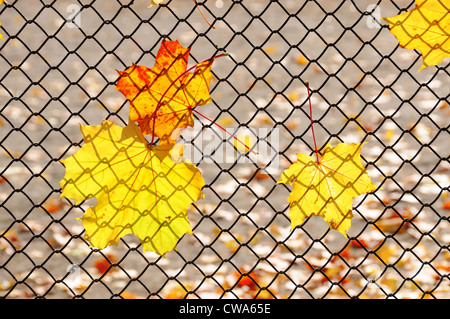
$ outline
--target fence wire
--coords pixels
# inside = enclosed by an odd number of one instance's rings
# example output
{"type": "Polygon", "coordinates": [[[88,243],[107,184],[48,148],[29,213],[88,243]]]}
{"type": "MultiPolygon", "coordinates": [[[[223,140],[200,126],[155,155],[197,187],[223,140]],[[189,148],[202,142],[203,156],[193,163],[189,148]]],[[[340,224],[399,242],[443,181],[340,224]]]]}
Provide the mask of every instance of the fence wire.
{"type": "Polygon", "coordinates": [[[207,24],[192,1],[168,0],[149,9],[150,1],[142,0],[11,0],[0,5],[1,34],[0,83],[0,297],[9,298],[444,298],[450,297],[449,203],[449,62],[417,71],[423,62],[419,52],[402,48],[379,16],[388,17],[414,9],[414,0],[343,1],[239,0],[198,1],[198,7],[213,26],[207,24]],[[77,205],[68,199],[59,199],[65,168],[60,162],[83,146],[78,124],[98,125],[106,119],[124,126],[128,121],[129,102],[115,88],[118,77],[116,70],[124,70],[134,63],[152,67],[162,39],[178,40],[185,47],[191,47],[191,64],[228,52],[230,56],[214,61],[210,104],[196,108],[214,122],[258,143],[263,129],[272,141],[278,163],[264,175],[255,163],[239,161],[245,157],[234,151],[219,157],[205,151],[210,136],[221,136],[218,148],[234,143],[213,124],[196,114],[200,127],[191,137],[182,137],[189,151],[184,154],[199,167],[205,180],[205,198],[193,204],[188,211],[193,234],[182,237],[176,250],[163,257],[144,251],[134,236],[122,237],[118,246],[100,250],[90,247],[79,219],[95,199],[77,205]],[[354,200],[353,219],[347,238],[329,227],[321,217],[312,217],[291,231],[287,199],[291,188],[277,183],[282,171],[295,161],[297,153],[313,154],[313,147],[305,82],[310,81],[316,138],[319,145],[367,141],[362,153],[367,171],[379,189],[354,200]]]}

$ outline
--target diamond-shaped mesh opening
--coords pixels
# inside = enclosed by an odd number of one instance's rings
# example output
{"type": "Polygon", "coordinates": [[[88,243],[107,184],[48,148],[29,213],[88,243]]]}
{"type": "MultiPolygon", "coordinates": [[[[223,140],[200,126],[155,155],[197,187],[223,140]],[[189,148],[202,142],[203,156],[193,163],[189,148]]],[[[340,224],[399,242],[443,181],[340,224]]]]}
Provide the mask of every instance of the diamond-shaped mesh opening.
{"type": "Polygon", "coordinates": [[[0,60],[0,298],[304,298],[448,298],[450,260],[449,241],[449,160],[447,147],[449,134],[448,60],[417,73],[423,61],[418,51],[402,49],[386,24],[372,17],[396,15],[414,9],[414,1],[380,0],[375,7],[371,1],[198,1],[199,8],[216,29],[207,25],[192,1],[169,0],[148,9],[149,1],[114,0],[68,1],[17,0],[1,3],[0,14],[2,41],[0,60]],[[116,246],[100,250],[89,247],[80,218],[96,199],[77,204],[59,197],[64,168],[60,161],[77,151],[83,143],[78,124],[99,125],[104,118],[122,125],[128,122],[129,103],[116,89],[117,73],[135,63],[151,67],[162,39],[176,40],[191,50],[190,65],[227,51],[228,57],[214,61],[210,104],[196,108],[200,113],[239,136],[249,136],[252,143],[271,142],[273,166],[263,174],[259,166],[235,150],[234,140],[201,115],[194,115],[201,128],[182,135],[186,156],[198,166],[206,182],[205,198],[188,207],[188,216],[194,234],[184,236],[165,258],[143,250],[138,238],[128,234],[116,246]],[[347,238],[331,228],[321,217],[313,217],[291,230],[287,199],[292,188],[277,183],[282,171],[296,160],[296,153],[312,154],[313,146],[305,81],[310,82],[316,138],[320,148],[327,144],[368,142],[363,150],[363,162],[378,190],[354,199],[352,224],[347,238]]]}

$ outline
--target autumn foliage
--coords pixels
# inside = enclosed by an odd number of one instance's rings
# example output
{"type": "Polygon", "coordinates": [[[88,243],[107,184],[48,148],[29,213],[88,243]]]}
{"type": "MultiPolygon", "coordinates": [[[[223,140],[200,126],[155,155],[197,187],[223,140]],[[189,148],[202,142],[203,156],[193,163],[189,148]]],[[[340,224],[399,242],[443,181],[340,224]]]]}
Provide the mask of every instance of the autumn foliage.
{"type": "Polygon", "coordinates": [[[376,189],[361,163],[360,154],[362,144],[348,144],[342,143],[333,148],[329,143],[325,148],[321,157],[316,161],[313,157],[303,154],[297,154],[297,162],[284,171],[278,183],[292,184],[293,188],[288,200],[290,204],[290,213],[292,229],[303,223],[304,219],[313,216],[322,216],[332,229],[336,229],[344,235],[351,224],[352,212],[352,202],[353,198],[376,189]]]}
{"type": "Polygon", "coordinates": [[[450,2],[445,0],[415,0],[416,7],[413,10],[393,17],[383,18],[389,25],[392,34],[396,36],[401,46],[407,49],[417,49],[422,53],[423,63],[419,71],[426,67],[439,64],[445,58],[450,56],[450,2]]]}
{"type": "Polygon", "coordinates": [[[177,41],[163,41],[157,55],[154,67],[150,69],[144,66],[133,65],[125,71],[119,71],[120,78],[117,84],[117,90],[123,93],[130,102],[130,110],[129,114],[130,120],[138,122],[144,135],[150,135],[159,137],[162,144],[174,143],[181,133],[181,129],[194,125],[192,110],[197,106],[206,104],[211,101],[209,90],[211,75],[210,71],[214,58],[197,64],[193,73],[187,72],[187,67],[190,49],[183,48],[177,41]]]}
{"type": "Polygon", "coordinates": [[[92,197],[98,198],[96,205],[88,209],[82,218],[86,239],[95,247],[102,249],[110,245],[117,245],[120,238],[128,234],[135,234],[140,240],[144,249],[164,255],[169,251],[175,249],[177,243],[184,234],[192,232],[187,216],[187,209],[190,204],[203,197],[202,189],[204,185],[204,181],[199,170],[181,155],[180,148],[174,147],[182,129],[193,125],[192,108],[210,102],[209,87],[213,58],[196,65],[193,73],[187,67],[189,51],[177,42],[164,40],[158,53],[154,67],[150,69],[143,66],[134,65],[120,73],[117,88],[130,101],[129,124],[124,128],[106,120],[100,126],[81,126],[84,144],[80,150],[70,157],[62,161],[66,168],[66,174],[61,182],[62,196],[73,199],[78,203],[92,197]],[[152,143],[148,143],[144,135],[152,135],[152,143]],[[153,140],[155,136],[160,138],[160,144],[156,145],[153,140]]]}
{"type": "MultiPolygon", "coordinates": [[[[197,107],[211,102],[210,91],[211,69],[216,56],[188,68],[190,49],[184,47],[177,41],[163,40],[156,56],[155,63],[152,68],[134,64],[125,70],[118,72],[117,90],[121,92],[129,102],[129,124],[124,128],[108,121],[96,126],[81,126],[84,144],[80,150],[62,162],[66,168],[66,174],[61,182],[62,196],[73,199],[78,203],[92,197],[97,198],[97,203],[86,211],[81,220],[85,229],[85,234],[91,245],[101,249],[111,245],[117,245],[120,238],[128,234],[135,234],[140,240],[144,250],[150,250],[162,255],[175,248],[179,240],[184,234],[192,232],[187,216],[187,206],[203,197],[202,189],[205,184],[200,171],[179,152],[176,143],[183,129],[194,125],[193,111],[197,107]],[[145,139],[145,135],[150,135],[150,143],[145,139]]],[[[303,154],[297,154],[297,161],[283,172],[277,184],[293,185],[288,199],[292,229],[301,224],[310,216],[322,216],[331,228],[345,235],[351,224],[353,198],[376,190],[361,161],[361,149],[364,143],[342,144],[333,147],[328,143],[320,154],[314,136],[311,105],[310,101],[310,115],[316,158],[303,154]]],[[[449,30],[450,20],[448,2],[439,0],[416,0],[416,7],[412,11],[384,19],[402,47],[421,50],[423,58],[422,68],[440,63],[450,52],[449,30]]],[[[163,2],[151,1],[150,6],[163,2]]],[[[296,60],[300,65],[305,61],[296,60]]]]}
{"type": "MultiPolygon", "coordinates": [[[[189,205],[203,196],[201,190],[204,184],[201,174],[195,166],[186,160],[175,163],[171,154],[172,148],[168,145],[150,147],[136,124],[130,122],[127,127],[123,128],[105,120],[100,126],[81,126],[84,142],[83,147],[72,156],[62,161],[66,168],[66,174],[60,183],[63,191],[61,196],[73,199],[78,203],[92,197],[98,198],[96,205],[88,209],[81,219],[86,230],[85,235],[93,246],[102,249],[110,245],[117,245],[120,238],[128,234],[134,234],[140,239],[144,250],[150,250],[162,255],[174,249],[179,239],[186,233],[192,233],[186,212],[189,205]]],[[[176,154],[178,159],[182,154],[176,154]]]]}
{"type": "MultiPolygon", "coordinates": [[[[182,129],[194,124],[192,111],[195,107],[210,102],[209,88],[213,58],[187,68],[190,50],[183,47],[176,41],[163,40],[152,69],[135,64],[120,73],[117,88],[130,101],[129,124],[124,128],[105,120],[100,126],[81,126],[84,142],[83,147],[72,156],[62,161],[66,168],[66,174],[61,182],[62,196],[74,199],[78,203],[92,197],[98,198],[96,205],[88,209],[82,218],[86,237],[93,246],[102,249],[110,245],[117,245],[119,239],[128,234],[134,234],[140,239],[144,250],[150,250],[162,255],[175,248],[179,240],[184,234],[192,232],[187,216],[187,209],[190,204],[202,198],[204,182],[199,170],[179,153],[178,148],[174,147],[182,129]],[[152,137],[150,145],[145,138],[146,133],[152,137]],[[156,136],[161,140],[159,146],[153,142],[156,136]]],[[[314,215],[322,216],[332,227],[345,235],[352,217],[352,201],[354,197],[374,190],[375,188],[360,161],[360,151],[362,144],[343,144],[334,148],[327,144],[320,159],[316,144],[317,161],[305,154],[297,154],[298,161],[285,171],[278,183],[292,184],[293,188],[289,198],[292,229],[303,223],[304,219],[314,215]]]]}

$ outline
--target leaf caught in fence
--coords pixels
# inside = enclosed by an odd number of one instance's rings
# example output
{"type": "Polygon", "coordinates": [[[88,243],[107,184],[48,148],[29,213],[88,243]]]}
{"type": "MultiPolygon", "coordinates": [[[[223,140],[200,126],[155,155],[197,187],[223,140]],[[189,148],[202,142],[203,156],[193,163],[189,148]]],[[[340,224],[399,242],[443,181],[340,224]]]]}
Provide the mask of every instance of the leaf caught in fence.
{"type": "Polygon", "coordinates": [[[450,2],[447,0],[415,0],[416,7],[413,10],[393,17],[383,18],[389,25],[391,33],[395,35],[399,41],[400,46],[410,50],[417,49],[422,53],[423,63],[419,71],[426,67],[439,64],[445,58],[450,57],[450,2]]]}
{"type": "Polygon", "coordinates": [[[162,3],[163,2],[165,1],[163,0],[151,0],[151,4],[148,6],[151,7],[154,5],[158,5],[162,3]]]}
{"type": "Polygon", "coordinates": [[[190,50],[183,47],[176,41],[163,40],[156,58],[156,63],[152,69],[142,66],[133,65],[124,72],[119,72],[120,78],[117,84],[117,90],[123,93],[130,102],[130,117],[131,121],[137,121],[143,133],[159,137],[162,145],[173,143],[181,135],[181,130],[189,126],[193,126],[194,119],[191,110],[197,106],[206,104],[211,101],[209,90],[211,75],[210,71],[214,58],[197,64],[194,73],[188,73],[187,64],[190,50]]]}
{"type": "Polygon", "coordinates": [[[175,248],[178,241],[186,233],[192,233],[187,216],[187,209],[189,205],[203,196],[201,189],[204,185],[204,181],[198,168],[186,160],[179,161],[181,154],[171,154],[177,149],[170,145],[162,145],[150,147],[136,124],[132,121],[124,128],[105,120],[100,126],[80,126],[85,144],[74,155],[62,161],[66,168],[66,173],[60,184],[62,188],[62,196],[73,199],[78,203],[92,197],[98,198],[96,205],[89,208],[81,219],[86,231],[86,237],[94,247],[102,249],[110,245],[117,245],[120,238],[128,234],[135,234],[142,243],[144,251],[149,250],[162,255],[175,248]],[[172,155],[178,157],[177,163],[172,159],[172,155]]]}
{"type": "Polygon", "coordinates": [[[288,200],[290,207],[291,229],[303,223],[304,219],[313,216],[322,216],[332,229],[336,229],[346,236],[346,231],[350,228],[352,215],[352,201],[354,197],[375,190],[376,186],[372,183],[369,176],[361,163],[360,151],[363,144],[348,144],[342,143],[334,147],[328,144],[318,162],[313,157],[303,154],[297,154],[297,161],[284,171],[278,183],[292,184],[293,188],[288,200]]]}
{"type": "MultiPolygon", "coordinates": [[[[2,34],[0,32],[0,39],[4,39],[2,34]]],[[[0,4],[2,4],[4,1],[5,0],[0,0],[0,4]]],[[[1,27],[1,22],[0,25],[1,27]]]]}

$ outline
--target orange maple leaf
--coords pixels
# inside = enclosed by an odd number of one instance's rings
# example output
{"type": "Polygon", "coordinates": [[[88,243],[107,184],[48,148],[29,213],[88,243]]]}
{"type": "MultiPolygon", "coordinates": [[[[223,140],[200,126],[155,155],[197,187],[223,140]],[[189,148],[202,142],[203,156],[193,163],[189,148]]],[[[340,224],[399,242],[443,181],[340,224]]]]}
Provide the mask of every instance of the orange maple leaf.
{"type": "Polygon", "coordinates": [[[189,126],[193,126],[194,119],[191,110],[197,106],[206,104],[211,101],[209,91],[211,76],[210,71],[214,58],[202,62],[187,70],[187,66],[190,49],[185,48],[176,41],[163,40],[157,55],[154,67],[150,69],[144,66],[134,65],[122,72],[118,71],[120,78],[117,84],[117,90],[123,93],[130,102],[130,120],[135,121],[139,124],[142,133],[159,137],[162,144],[174,143],[181,134],[181,130],[189,126]],[[187,72],[195,67],[194,73],[187,72]]]}

